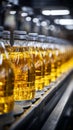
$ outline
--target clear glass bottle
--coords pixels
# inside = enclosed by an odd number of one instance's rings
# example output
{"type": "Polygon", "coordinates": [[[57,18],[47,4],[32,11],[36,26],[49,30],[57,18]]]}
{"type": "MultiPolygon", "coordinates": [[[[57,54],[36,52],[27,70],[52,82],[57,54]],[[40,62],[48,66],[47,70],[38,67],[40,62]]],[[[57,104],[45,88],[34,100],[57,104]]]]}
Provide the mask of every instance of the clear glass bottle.
{"type": "Polygon", "coordinates": [[[10,37],[10,31],[6,30],[4,30],[3,33],[3,41],[6,49],[9,55],[10,50],[11,50],[10,37]]]}
{"type": "Polygon", "coordinates": [[[40,50],[42,55],[44,66],[44,85],[45,87],[49,85],[51,81],[50,77],[51,69],[51,65],[50,58],[48,52],[48,46],[47,42],[46,37],[45,35],[39,35],[38,38],[38,42],[40,45],[40,50]]]}
{"type": "Polygon", "coordinates": [[[11,113],[13,109],[14,105],[14,98],[13,94],[14,86],[13,82],[14,80],[14,74],[11,62],[10,62],[7,51],[6,51],[2,37],[2,30],[3,30],[1,26],[0,29],[0,115],[7,114],[7,113],[11,113]]]}
{"type": "Polygon", "coordinates": [[[17,102],[21,104],[25,107],[26,107],[26,104],[30,105],[32,99],[33,101],[35,94],[35,72],[34,65],[30,56],[29,51],[27,45],[27,36],[25,31],[20,31],[16,30],[16,32],[15,30],[13,34],[14,36],[14,43],[12,47],[11,48],[10,57],[12,62],[14,66],[15,79],[14,84],[14,98],[15,102],[17,102]]]}
{"type": "Polygon", "coordinates": [[[40,49],[39,50],[38,41],[38,34],[36,33],[29,33],[28,36],[28,45],[30,52],[30,54],[32,58],[35,68],[35,83],[36,97],[42,96],[41,95],[43,92],[44,85],[44,81],[42,80],[43,78],[43,60],[40,49]]]}
{"type": "Polygon", "coordinates": [[[54,38],[52,37],[47,37],[48,49],[48,54],[50,58],[51,66],[51,72],[50,79],[51,77],[51,82],[55,82],[57,77],[57,56],[55,47],[54,38]]]}

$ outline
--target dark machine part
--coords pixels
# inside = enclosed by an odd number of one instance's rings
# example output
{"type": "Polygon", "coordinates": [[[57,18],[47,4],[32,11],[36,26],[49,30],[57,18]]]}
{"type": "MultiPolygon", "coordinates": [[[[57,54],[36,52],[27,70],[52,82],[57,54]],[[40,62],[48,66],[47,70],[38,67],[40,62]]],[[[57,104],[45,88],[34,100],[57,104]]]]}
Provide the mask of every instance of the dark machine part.
{"type": "Polygon", "coordinates": [[[73,78],[70,83],[69,83],[67,88],[65,92],[64,93],[56,106],[48,118],[46,122],[42,128],[41,130],[72,130],[73,128],[73,121],[72,123],[73,119],[73,78]]]}

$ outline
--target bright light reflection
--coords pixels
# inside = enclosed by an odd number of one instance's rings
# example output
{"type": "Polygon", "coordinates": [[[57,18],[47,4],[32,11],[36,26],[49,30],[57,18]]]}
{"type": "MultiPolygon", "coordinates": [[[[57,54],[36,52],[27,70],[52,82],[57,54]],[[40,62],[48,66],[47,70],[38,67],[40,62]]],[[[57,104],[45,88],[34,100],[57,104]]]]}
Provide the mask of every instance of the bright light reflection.
{"type": "Polygon", "coordinates": [[[73,25],[73,19],[55,19],[54,21],[56,24],[65,25],[73,25]]]}
{"type": "Polygon", "coordinates": [[[12,15],[16,14],[16,11],[10,11],[9,13],[12,15]]]}
{"type": "Polygon", "coordinates": [[[31,21],[31,17],[26,17],[26,21],[29,21],[27,22],[31,21]]]}
{"type": "Polygon", "coordinates": [[[21,14],[22,17],[26,17],[28,14],[24,12],[22,13],[21,14]]]}
{"type": "Polygon", "coordinates": [[[40,20],[37,18],[33,18],[33,22],[36,23],[40,20]]]}
{"type": "Polygon", "coordinates": [[[46,21],[42,21],[41,24],[41,26],[47,26],[47,25],[46,21]]]}
{"type": "Polygon", "coordinates": [[[70,14],[70,11],[68,10],[44,10],[43,9],[42,14],[47,16],[50,15],[66,15],[70,14]]]}
{"type": "Polygon", "coordinates": [[[69,10],[51,10],[51,15],[68,15],[70,13],[69,10]]]}
{"type": "Polygon", "coordinates": [[[66,25],[65,28],[69,30],[73,30],[73,25],[66,25]]]}
{"type": "Polygon", "coordinates": [[[51,15],[51,11],[49,10],[44,10],[43,9],[42,14],[47,16],[50,15],[51,15]]]}

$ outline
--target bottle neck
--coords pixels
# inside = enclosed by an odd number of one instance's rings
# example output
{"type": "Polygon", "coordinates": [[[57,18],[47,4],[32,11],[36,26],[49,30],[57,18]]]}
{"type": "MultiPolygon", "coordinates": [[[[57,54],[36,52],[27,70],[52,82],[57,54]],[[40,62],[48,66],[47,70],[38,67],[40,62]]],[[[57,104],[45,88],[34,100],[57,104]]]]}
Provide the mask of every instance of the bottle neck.
{"type": "Polygon", "coordinates": [[[19,40],[15,39],[14,38],[14,42],[13,46],[15,46],[26,47],[27,45],[27,41],[26,40],[22,40],[18,39],[19,40]]]}

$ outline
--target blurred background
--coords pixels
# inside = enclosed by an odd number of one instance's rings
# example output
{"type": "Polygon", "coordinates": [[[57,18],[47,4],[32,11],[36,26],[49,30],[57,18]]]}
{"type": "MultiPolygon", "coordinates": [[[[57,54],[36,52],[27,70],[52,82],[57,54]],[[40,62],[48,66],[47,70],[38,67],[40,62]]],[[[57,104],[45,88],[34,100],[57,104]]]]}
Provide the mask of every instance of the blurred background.
{"type": "Polygon", "coordinates": [[[70,40],[71,41],[73,41],[73,1],[71,0],[4,0],[0,1],[0,25],[5,27],[3,28],[11,31],[15,29],[22,30],[24,30],[28,32],[35,32],[39,34],[42,34],[51,36],[58,37],[70,40]]]}

